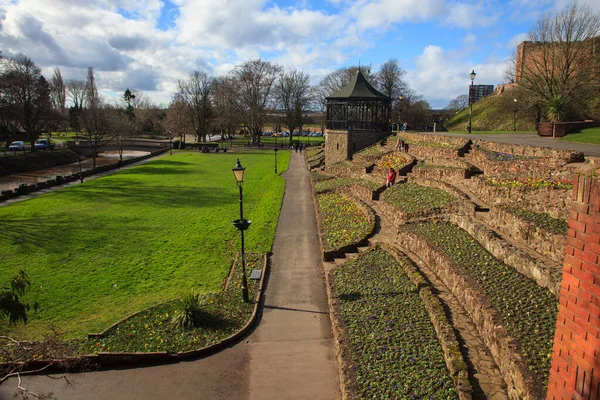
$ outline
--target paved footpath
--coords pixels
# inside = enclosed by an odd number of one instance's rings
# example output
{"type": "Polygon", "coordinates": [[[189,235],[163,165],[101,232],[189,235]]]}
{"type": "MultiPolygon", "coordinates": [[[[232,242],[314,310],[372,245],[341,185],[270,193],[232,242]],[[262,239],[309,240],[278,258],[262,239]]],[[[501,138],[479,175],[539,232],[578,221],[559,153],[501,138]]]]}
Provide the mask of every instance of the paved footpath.
{"type": "MultiPolygon", "coordinates": [[[[92,400],[101,399],[230,399],[241,400],[300,399],[319,400],[340,399],[339,374],[335,355],[327,302],[322,274],[316,222],[311,193],[309,175],[301,154],[291,153],[290,170],[283,174],[287,181],[285,196],[274,243],[271,271],[267,283],[262,317],[256,329],[240,342],[216,354],[198,360],[151,367],[113,370],[67,375],[72,385],[67,387],[64,380],[51,379],[45,376],[26,376],[21,384],[32,392],[53,392],[59,400],[80,399],[92,400]]],[[[14,378],[0,385],[0,399],[13,399],[17,383],[14,378]]]]}

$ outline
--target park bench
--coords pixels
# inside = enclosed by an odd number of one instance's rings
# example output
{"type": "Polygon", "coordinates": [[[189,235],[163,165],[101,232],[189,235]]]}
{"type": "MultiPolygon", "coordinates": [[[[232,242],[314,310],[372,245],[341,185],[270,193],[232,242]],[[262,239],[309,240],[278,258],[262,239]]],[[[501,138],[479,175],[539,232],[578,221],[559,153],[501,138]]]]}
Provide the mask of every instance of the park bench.
{"type": "Polygon", "coordinates": [[[225,147],[216,147],[215,149],[215,153],[216,153],[220,152],[218,151],[227,152],[228,149],[225,147]]]}

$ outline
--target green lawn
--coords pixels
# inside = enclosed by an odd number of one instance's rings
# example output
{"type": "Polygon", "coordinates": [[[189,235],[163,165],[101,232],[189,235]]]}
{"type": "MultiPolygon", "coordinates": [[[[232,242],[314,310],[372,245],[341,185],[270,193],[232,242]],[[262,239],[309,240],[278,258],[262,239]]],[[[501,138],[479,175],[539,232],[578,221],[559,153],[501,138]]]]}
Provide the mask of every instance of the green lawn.
{"type": "Polygon", "coordinates": [[[562,140],[572,142],[587,143],[596,144],[600,144],[600,126],[595,128],[590,128],[582,130],[580,133],[572,133],[565,136],[560,139],[562,140]]]}
{"type": "MultiPolygon", "coordinates": [[[[118,173],[0,208],[0,219],[4,228],[0,237],[0,283],[6,286],[19,269],[25,269],[30,276],[32,289],[25,300],[40,302],[41,310],[37,313],[31,312],[29,324],[9,327],[2,323],[0,331],[21,338],[35,338],[45,333],[51,323],[72,337],[100,331],[121,318],[144,307],[174,298],[191,288],[206,292],[218,291],[229,270],[234,255],[239,249],[239,234],[232,225],[232,220],[239,218],[238,190],[231,170],[238,156],[246,170],[244,193],[245,217],[253,221],[246,235],[246,252],[267,252],[271,249],[286,181],[273,173],[273,153],[256,151],[233,154],[201,154],[197,152],[176,153],[118,173]]],[[[289,161],[289,152],[281,151],[278,158],[278,171],[286,171],[289,161]]]]}

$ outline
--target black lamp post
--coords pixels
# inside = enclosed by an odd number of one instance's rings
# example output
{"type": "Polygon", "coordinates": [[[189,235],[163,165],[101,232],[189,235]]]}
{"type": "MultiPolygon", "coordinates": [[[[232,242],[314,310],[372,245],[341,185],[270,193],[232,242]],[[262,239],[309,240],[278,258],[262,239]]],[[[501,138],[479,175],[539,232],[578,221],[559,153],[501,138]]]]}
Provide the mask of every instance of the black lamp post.
{"type": "Polygon", "coordinates": [[[241,255],[242,277],[242,297],[244,302],[248,303],[249,299],[247,279],[245,265],[244,231],[247,230],[251,223],[252,222],[243,218],[243,194],[242,187],[245,168],[241,166],[239,158],[236,161],[236,166],[232,169],[239,189],[240,219],[232,221],[234,225],[241,233],[241,255]]]}
{"type": "Polygon", "coordinates": [[[308,147],[310,146],[310,132],[311,134],[310,128],[307,128],[308,136],[307,134],[308,140],[307,148],[308,147]]]}
{"type": "Polygon", "coordinates": [[[517,117],[517,100],[518,99],[514,98],[514,118],[513,131],[516,131],[517,117]]]}
{"type": "Polygon", "coordinates": [[[468,133],[471,133],[472,129],[472,99],[473,93],[472,95],[473,82],[476,76],[476,74],[473,69],[471,73],[469,74],[471,81],[470,87],[469,90],[469,118],[468,133]]]}
{"type": "Polygon", "coordinates": [[[277,152],[278,150],[276,146],[274,149],[274,160],[275,162],[274,167],[274,171],[276,175],[277,173],[277,152]]]}

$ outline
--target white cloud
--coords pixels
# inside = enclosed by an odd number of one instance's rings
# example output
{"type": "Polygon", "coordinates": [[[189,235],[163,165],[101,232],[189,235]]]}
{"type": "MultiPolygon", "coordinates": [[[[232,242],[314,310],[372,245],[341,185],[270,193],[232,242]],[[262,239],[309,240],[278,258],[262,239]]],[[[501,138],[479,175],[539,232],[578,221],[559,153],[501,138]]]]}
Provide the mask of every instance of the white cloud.
{"type": "Polygon", "coordinates": [[[446,107],[448,102],[459,95],[467,93],[470,82],[469,74],[473,68],[477,75],[475,84],[491,84],[495,86],[504,81],[503,76],[506,65],[502,63],[483,63],[467,65],[459,54],[445,51],[440,47],[431,45],[426,47],[422,53],[415,59],[416,69],[407,71],[406,80],[411,88],[426,98],[434,109],[446,107]]]}
{"type": "Polygon", "coordinates": [[[528,41],[528,34],[526,33],[521,33],[519,34],[514,36],[510,39],[506,45],[506,47],[512,50],[516,49],[517,46],[524,41],[528,41]]]}
{"type": "Polygon", "coordinates": [[[442,13],[444,0],[358,0],[350,8],[349,14],[356,22],[357,27],[361,30],[375,29],[376,30],[386,29],[393,25],[402,21],[417,22],[425,21],[436,17],[442,13]]]}
{"type": "Polygon", "coordinates": [[[446,23],[449,25],[467,29],[475,27],[486,27],[495,23],[498,17],[494,15],[487,15],[487,11],[483,3],[476,3],[478,4],[454,2],[446,5],[446,23]]]}

